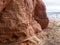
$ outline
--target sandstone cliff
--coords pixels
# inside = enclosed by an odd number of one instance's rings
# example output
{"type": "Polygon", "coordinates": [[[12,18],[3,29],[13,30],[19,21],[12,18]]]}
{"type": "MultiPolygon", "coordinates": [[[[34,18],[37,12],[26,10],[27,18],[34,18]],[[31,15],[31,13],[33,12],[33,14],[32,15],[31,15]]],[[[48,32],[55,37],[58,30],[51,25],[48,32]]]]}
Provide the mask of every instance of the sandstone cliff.
{"type": "Polygon", "coordinates": [[[39,35],[42,34],[40,35],[44,34],[41,32],[43,32],[39,23],[35,20],[33,16],[34,14],[34,10],[35,4],[34,6],[35,2],[36,1],[31,0],[27,1],[29,0],[7,0],[9,1],[6,0],[6,3],[4,3],[5,1],[4,0],[2,1],[0,0],[1,3],[0,2],[1,5],[0,6],[0,45],[34,45],[32,44],[37,45],[43,45],[43,41],[45,40],[41,39],[39,35]],[[3,4],[1,4],[2,3],[3,1],[3,4]],[[41,40],[42,40],[42,41],[41,42],[41,40]]]}

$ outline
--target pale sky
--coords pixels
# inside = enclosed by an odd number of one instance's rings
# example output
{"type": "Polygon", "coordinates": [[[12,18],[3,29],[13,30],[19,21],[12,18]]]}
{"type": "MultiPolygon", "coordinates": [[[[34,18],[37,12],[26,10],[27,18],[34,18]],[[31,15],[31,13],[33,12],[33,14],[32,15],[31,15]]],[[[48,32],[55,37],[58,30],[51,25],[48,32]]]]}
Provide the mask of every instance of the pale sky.
{"type": "Polygon", "coordinates": [[[60,12],[60,0],[42,0],[45,2],[46,6],[48,12],[60,12]]]}

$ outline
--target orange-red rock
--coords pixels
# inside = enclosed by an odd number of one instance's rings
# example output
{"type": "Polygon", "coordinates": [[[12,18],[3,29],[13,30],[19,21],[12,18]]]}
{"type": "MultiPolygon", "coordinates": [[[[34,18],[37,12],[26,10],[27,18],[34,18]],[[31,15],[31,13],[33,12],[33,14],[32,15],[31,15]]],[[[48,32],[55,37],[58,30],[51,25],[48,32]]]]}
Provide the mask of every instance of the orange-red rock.
{"type": "MultiPolygon", "coordinates": [[[[35,44],[33,45],[37,45],[41,43],[39,42],[44,43],[41,41],[40,40],[36,35],[39,35],[40,31],[41,33],[42,31],[40,24],[35,21],[37,20],[34,20],[32,16],[33,14],[34,5],[32,0],[13,0],[9,1],[10,3],[5,2],[7,3],[7,7],[5,4],[2,8],[3,8],[0,13],[0,45],[11,45],[11,44],[14,45],[24,45],[20,43],[22,43],[25,42],[29,44],[30,43],[34,43],[32,44],[31,45],[32,45],[35,44]],[[18,44],[18,42],[19,42],[19,43],[18,44]],[[3,44],[1,44],[1,43],[2,43],[3,44]],[[14,44],[12,44],[12,43],[13,43],[14,44]]],[[[6,1],[7,1],[8,0],[6,0],[6,1]]],[[[0,7],[1,7],[1,6],[0,5],[0,7]]]]}
{"type": "Polygon", "coordinates": [[[0,12],[6,7],[11,0],[0,0],[0,12]]]}
{"type": "Polygon", "coordinates": [[[44,2],[41,0],[37,0],[34,11],[34,16],[33,16],[36,21],[41,25],[42,29],[43,29],[47,28],[49,21],[48,16],[47,18],[46,8],[44,2]]]}
{"type": "MultiPolygon", "coordinates": [[[[40,24],[36,21],[37,20],[32,18],[34,18],[33,15],[34,8],[36,3],[40,1],[35,2],[37,1],[35,0],[7,0],[9,1],[6,0],[6,2],[6,3],[1,4],[0,2],[1,5],[0,6],[0,45],[43,45],[43,42],[45,40],[41,39],[44,40],[42,41],[40,40],[41,38],[39,38],[42,31],[40,24]]],[[[5,2],[4,0],[0,0],[1,3],[1,1],[4,2],[5,2]]],[[[40,21],[40,20],[39,19],[39,21],[40,21]]]]}

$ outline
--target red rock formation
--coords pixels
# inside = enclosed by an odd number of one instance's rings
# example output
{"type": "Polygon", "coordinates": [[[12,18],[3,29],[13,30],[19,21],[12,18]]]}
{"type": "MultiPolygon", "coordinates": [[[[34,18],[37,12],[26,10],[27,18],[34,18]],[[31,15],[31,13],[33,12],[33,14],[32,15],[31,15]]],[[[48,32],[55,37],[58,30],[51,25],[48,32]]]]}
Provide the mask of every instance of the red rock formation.
{"type": "Polygon", "coordinates": [[[6,7],[11,0],[0,0],[0,12],[6,7]]]}
{"type": "MultiPolygon", "coordinates": [[[[26,45],[28,45],[29,44],[30,45],[30,44],[33,45],[34,44],[34,45],[40,45],[42,43],[43,44],[43,42],[38,38],[39,36],[36,35],[38,35],[41,34],[42,31],[41,27],[38,22],[38,23],[33,19],[32,15],[33,15],[33,9],[34,9],[34,5],[32,0],[11,0],[11,1],[9,1],[10,3],[6,2],[7,6],[5,5],[4,6],[0,6],[0,7],[2,7],[2,10],[0,10],[0,45],[11,45],[12,44],[12,45],[24,45],[20,43],[23,43],[26,42],[26,45]],[[18,42],[20,42],[18,43],[18,42]],[[29,43],[27,44],[27,43],[29,43]],[[13,43],[13,44],[12,43],[13,43]]],[[[6,0],[7,1],[7,0],[6,0]]],[[[1,8],[0,9],[1,9],[1,8]]]]}
{"type": "Polygon", "coordinates": [[[36,21],[41,25],[42,29],[43,29],[47,28],[49,21],[48,16],[47,18],[46,8],[44,2],[41,0],[37,0],[34,11],[34,16],[33,16],[36,21]]]}

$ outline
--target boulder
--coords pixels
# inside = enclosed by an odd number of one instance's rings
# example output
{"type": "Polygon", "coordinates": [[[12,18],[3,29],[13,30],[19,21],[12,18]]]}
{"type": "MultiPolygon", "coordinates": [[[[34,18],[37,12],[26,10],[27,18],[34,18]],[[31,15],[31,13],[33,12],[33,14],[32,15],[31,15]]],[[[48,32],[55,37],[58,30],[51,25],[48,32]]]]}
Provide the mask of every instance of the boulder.
{"type": "Polygon", "coordinates": [[[0,45],[30,45],[30,44],[33,45],[33,44],[36,45],[40,45],[41,44],[42,45],[43,43],[44,40],[42,39],[43,40],[43,41],[40,40],[41,38],[37,37],[40,35],[42,31],[40,24],[35,21],[37,20],[34,20],[32,14],[33,16],[33,10],[34,8],[32,0],[27,1],[29,0],[11,0],[10,3],[7,3],[7,6],[4,7],[0,14],[0,45]],[[25,44],[25,43],[26,43],[27,44],[25,44]],[[38,35],[38,36],[37,36],[37,35],[38,35]]]}
{"type": "Polygon", "coordinates": [[[49,23],[49,20],[47,16],[46,9],[44,2],[41,0],[37,0],[34,11],[34,16],[33,16],[36,21],[41,25],[42,29],[48,28],[47,27],[49,23]]]}

